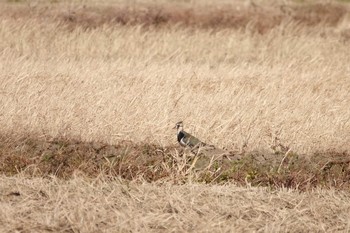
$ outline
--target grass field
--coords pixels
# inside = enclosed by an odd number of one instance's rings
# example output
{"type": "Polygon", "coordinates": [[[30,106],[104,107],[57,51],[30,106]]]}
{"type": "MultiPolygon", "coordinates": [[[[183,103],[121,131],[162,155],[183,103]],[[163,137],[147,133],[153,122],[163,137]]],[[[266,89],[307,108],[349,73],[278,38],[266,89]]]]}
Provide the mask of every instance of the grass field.
{"type": "Polygon", "coordinates": [[[260,188],[238,187],[234,185],[217,186],[196,184],[175,185],[152,183],[126,182],[121,180],[101,178],[89,181],[79,178],[74,178],[68,181],[64,181],[53,178],[44,180],[40,179],[28,179],[21,177],[2,177],[0,181],[1,209],[0,213],[2,230],[6,231],[31,232],[233,232],[250,232],[254,231],[265,232],[348,232],[350,228],[350,196],[348,192],[336,192],[332,190],[314,190],[313,192],[299,193],[289,190],[281,190],[274,192],[260,188]]]}
{"type": "Polygon", "coordinates": [[[174,231],[178,232],[227,231],[296,232],[349,231],[350,143],[350,5],[344,1],[224,1],[170,1],[90,1],[0,1],[0,170],[1,174],[0,221],[4,232],[77,232],[174,231]],[[186,130],[207,142],[241,157],[240,161],[204,162],[205,166],[197,166],[189,152],[178,147],[173,126],[179,119],[184,121],[186,130]]]}

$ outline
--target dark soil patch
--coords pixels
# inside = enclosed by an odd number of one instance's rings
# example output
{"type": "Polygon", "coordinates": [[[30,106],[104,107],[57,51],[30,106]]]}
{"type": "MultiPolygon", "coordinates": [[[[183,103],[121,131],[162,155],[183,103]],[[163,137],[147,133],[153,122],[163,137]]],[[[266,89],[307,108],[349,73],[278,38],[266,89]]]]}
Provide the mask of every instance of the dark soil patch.
{"type": "Polygon", "coordinates": [[[34,7],[28,7],[28,4],[7,4],[0,12],[1,18],[9,17],[16,19],[22,19],[34,18],[45,22],[57,22],[62,26],[72,29],[76,27],[81,27],[86,29],[100,27],[105,25],[114,26],[125,26],[141,25],[144,27],[167,27],[177,25],[177,26],[210,29],[216,30],[226,28],[247,29],[260,33],[264,33],[280,25],[284,22],[293,22],[302,26],[311,27],[322,24],[323,25],[334,26],[338,24],[349,11],[345,4],[325,3],[280,5],[270,6],[252,6],[248,7],[219,4],[208,6],[196,6],[189,4],[177,4],[173,3],[161,4],[152,4],[147,4],[105,5],[72,5],[68,8],[60,5],[52,4],[38,5],[34,7]]]}
{"type": "Polygon", "coordinates": [[[162,147],[151,144],[134,143],[129,141],[122,141],[115,145],[111,145],[98,142],[85,142],[64,138],[55,138],[44,140],[33,137],[24,137],[15,139],[8,136],[0,136],[0,173],[7,175],[14,175],[20,173],[32,176],[49,176],[54,175],[66,179],[72,177],[76,171],[90,177],[96,177],[102,173],[107,175],[118,176],[128,180],[141,179],[150,182],[160,180],[170,181],[176,183],[183,183],[190,179],[197,182],[216,183],[235,182],[241,184],[249,183],[254,186],[262,186],[296,188],[306,190],[317,186],[344,189],[350,189],[350,153],[341,153],[333,151],[316,153],[311,155],[300,155],[292,152],[284,153],[248,152],[239,155],[239,160],[232,160],[224,158],[213,162],[210,158],[193,156],[190,152],[179,147],[162,147]]]}

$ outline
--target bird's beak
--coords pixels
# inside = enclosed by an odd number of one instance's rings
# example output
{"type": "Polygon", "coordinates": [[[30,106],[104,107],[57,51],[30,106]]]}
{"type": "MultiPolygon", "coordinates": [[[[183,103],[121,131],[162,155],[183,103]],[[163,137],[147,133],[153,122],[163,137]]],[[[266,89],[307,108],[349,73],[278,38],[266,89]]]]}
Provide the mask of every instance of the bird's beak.
{"type": "Polygon", "coordinates": [[[171,129],[176,129],[176,124],[175,126],[171,129]]]}

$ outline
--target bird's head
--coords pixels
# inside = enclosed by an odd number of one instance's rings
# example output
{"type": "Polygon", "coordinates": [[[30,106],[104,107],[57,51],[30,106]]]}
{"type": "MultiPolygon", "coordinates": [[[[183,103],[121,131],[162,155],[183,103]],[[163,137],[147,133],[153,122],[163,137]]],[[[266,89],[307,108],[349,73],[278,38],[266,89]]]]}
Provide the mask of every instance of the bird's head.
{"type": "Polygon", "coordinates": [[[178,132],[182,130],[183,128],[183,123],[184,122],[180,121],[176,123],[174,129],[177,129],[178,132]]]}

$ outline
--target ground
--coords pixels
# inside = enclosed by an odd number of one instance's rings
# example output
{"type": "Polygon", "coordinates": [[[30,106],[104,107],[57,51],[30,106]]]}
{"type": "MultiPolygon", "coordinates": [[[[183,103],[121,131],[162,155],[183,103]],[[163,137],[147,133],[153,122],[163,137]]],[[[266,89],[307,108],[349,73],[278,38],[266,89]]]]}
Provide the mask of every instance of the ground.
{"type": "Polygon", "coordinates": [[[228,1],[224,0],[186,1],[88,1],[80,2],[50,1],[4,1],[0,3],[0,104],[0,223],[4,232],[102,232],[167,231],[171,232],[236,231],[287,232],[349,231],[350,139],[350,86],[349,79],[350,7],[346,1],[228,1]],[[215,151],[192,151],[178,145],[173,125],[180,120],[184,121],[185,130],[216,147],[215,151]]]}

